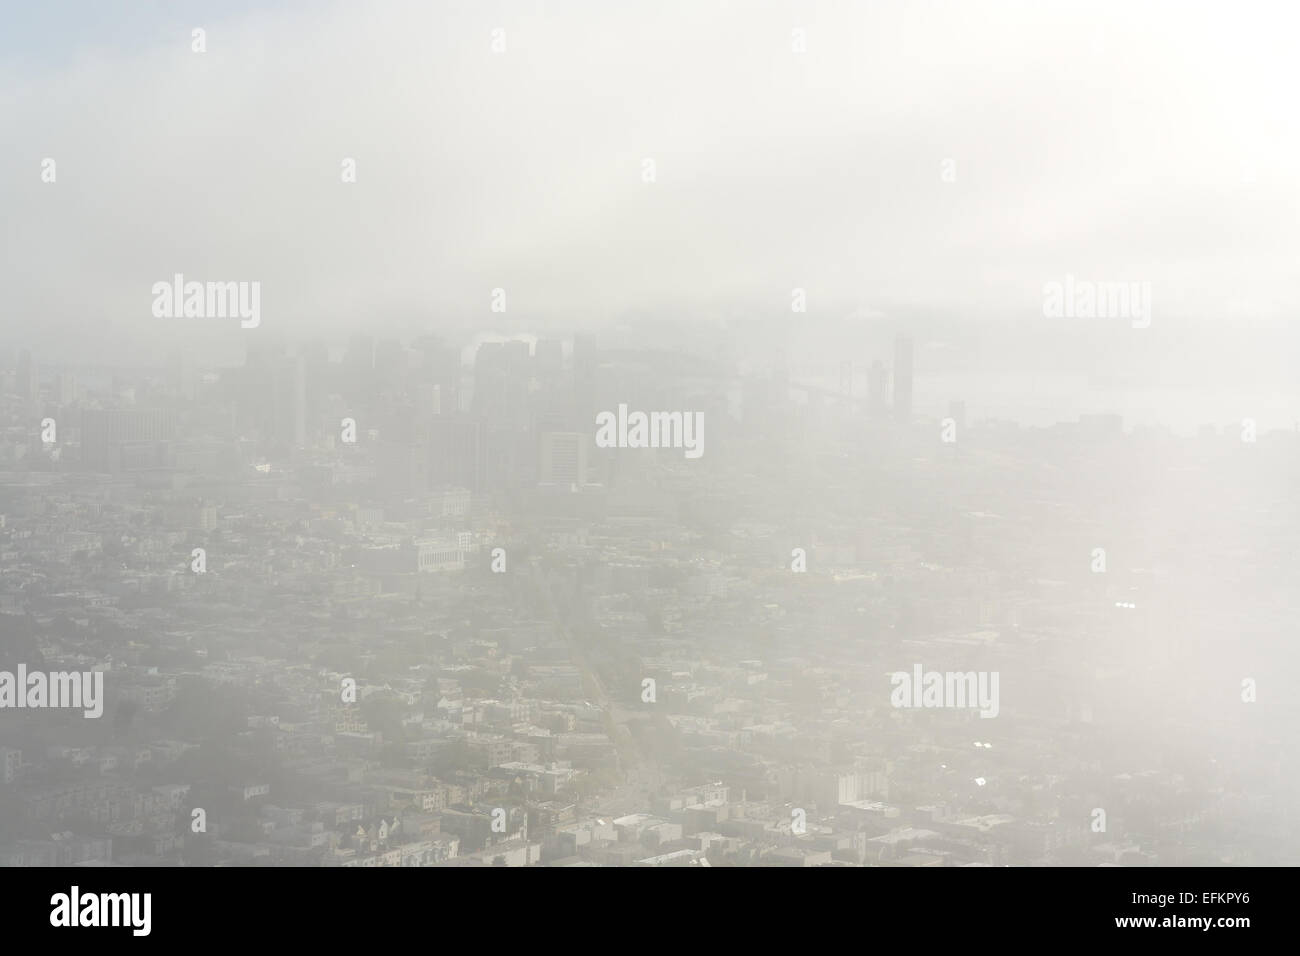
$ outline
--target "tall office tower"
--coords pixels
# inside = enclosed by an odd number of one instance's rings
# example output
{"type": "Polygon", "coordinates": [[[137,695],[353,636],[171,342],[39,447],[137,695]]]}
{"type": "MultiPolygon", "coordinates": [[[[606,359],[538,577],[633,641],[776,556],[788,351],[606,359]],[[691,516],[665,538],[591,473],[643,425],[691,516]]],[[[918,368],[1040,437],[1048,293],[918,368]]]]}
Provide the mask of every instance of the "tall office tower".
{"type": "Polygon", "coordinates": [[[245,365],[231,378],[236,410],[236,427],[243,436],[250,439],[269,440],[274,439],[277,399],[276,379],[278,370],[285,360],[283,345],[273,341],[260,340],[247,346],[245,365]]]}
{"type": "Polygon", "coordinates": [[[168,356],[168,386],[173,396],[184,401],[193,401],[195,397],[198,378],[189,355],[183,350],[177,349],[170,352],[168,356]]]}
{"type": "Polygon", "coordinates": [[[528,408],[529,369],[531,358],[528,343],[521,341],[482,343],[477,350],[475,361],[472,411],[492,424],[526,425],[529,419],[528,408]]]}
{"type": "Polygon", "coordinates": [[[596,384],[599,355],[594,336],[587,334],[575,334],[572,353],[573,371],[575,427],[579,430],[589,430],[594,434],[594,422],[596,411],[596,384]]]}
{"type": "Polygon", "coordinates": [[[373,447],[376,483],[383,493],[404,498],[428,491],[428,471],[430,457],[427,439],[430,416],[417,416],[414,404],[407,403],[387,408],[377,414],[379,439],[373,447]]]}
{"type": "Polygon", "coordinates": [[[328,345],[320,339],[304,343],[298,350],[303,359],[305,380],[304,398],[306,437],[308,442],[318,441],[322,436],[324,407],[329,393],[331,369],[328,345]]]}
{"type": "Polygon", "coordinates": [[[484,484],[491,489],[516,488],[536,482],[538,456],[534,434],[530,428],[487,422],[484,429],[484,484]]]}
{"type": "Polygon", "coordinates": [[[540,449],[540,436],[548,432],[557,432],[572,431],[568,424],[569,417],[565,408],[556,403],[541,402],[535,409],[532,425],[532,430],[538,438],[538,449],[540,449]]]}
{"type": "Polygon", "coordinates": [[[61,406],[66,406],[75,402],[78,396],[78,383],[75,373],[68,371],[63,371],[59,373],[57,382],[58,402],[61,406]]]}
{"type": "Polygon", "coordinates": [[[540,446],[539,482],[545,484],[582,485],[587,483],[587,448],[591,441],[591,436],[585,433],[573,432],[546,432],[541,435],[540,446]]]}
{"type": "Polygon", "coordinates": [[[33,356],[29,350],[23,349],[18,356],[15,385],[17,393],[28,407],[34,409],[39,403],[39,381],[37,365],[33,356]]]}
{"type": "Polygon", "coordinates": [[[414,413],[419,416],[431,416],[435,417],[442,414],[443,407],[442,396],[442,386],[438,383],[420,382],[415,385],[412,391],[416,401],[414,413]]]}
{"type": "Polygon", "coordinates": [[[914,357],[913,342],[910,337],[900,335],[896,338],[894,348],[893,393],[894,416],[897,420],[905,423],[911,421],[913,398],[913,375],[914,357]]]}
{"type": "Polygon", "coordinates": [[[880,360],[874,361],[868,371],[868,407],[870,416],[874,418],[883,418],[887,413],[887,374],[885,366],[880,360]]]}
{"type": "Polygon", "coordinates": [[[532,361],[530,345],[526,341],[506,342],[506,349],[508,373],[504,412],[504,416],[514,427],[527,429],[531,421],[530,392],[532,361]]]}
{"type": "Polygon", "coordinates": [[[533,357],[534,373],[537,378],[546,382],[551,382],[561,377],[563,373],[563,346],[561,341],[557,339],[538,339],[535,344],[533,357]]]}
{"type": "Polygon", "coordinates": [[[376,447],[375,454],[376,478],[378,486],[385,493],[401,497],[425,493],[430,485],[428,471],[430,460],[429,449],[425,444],[415,442],[405,438],[398,440],[388,440],[381,430],[381,438],[376,447]]]}
{"type": "Polygon", "coordinates": [[[350,401],[364,400],[371,397],[374,373],[374,341],[372,337],[363,335],[353,335],[343,358],[342,385],[345,397],[350,401]]]}
{"type": "Polygon", "coordinates": [[[484,342],[479,345],[476,351],[473,369],[473,386],[471,410],[477,416],[497,416],[504,404],[507,374],[507,363],[503,342],[484,342]]]}
{"type": "Polygon", "coordinates": [[[427,471],[430,487],[448,486],[466,488],[472,491],[482,490],[484,482],[484,435],[482,422],[474,419],[449,416],[441,416],[430,421],[428,428],[428,447],[429,463],[427,471]]]}
{"type": "MultiPolygon", "coordinates": [[[[421,356],[417,373],[419,381],[436,387],[438,396],[437,403],[438,409],[434,414],[456,415],[460,410],[460,383],[461,369],[460,356],[457,350],[446,345],[436,336],[426,334],[412,343],[412,348],[421,356]]],[[[429,392],[420,393],[428,396],[429,392]]],[[[426,402],[422,407],[428,407],[426,402]]]]}
{"type": "Polygon", "coordinates": [[[273,393],[274,406],[272,424],[275,445],[282,449],[303,447],[306,442],[306,357],[300,354],[295,357],[281,360],[275,369],[273,393]]]}
{"type": "Polygon", "coordinates": [[[103,410],[89,409],[82,412],[82,464],[87,470],[113,473],[140,468],[162,467],[165,462],[167,447],[176,438],[176,414],[174,409],[147,409],[132,408],[103,410]]]}
{"type": "Polygon", "coordinates": [[[854,385],[854,368],[852,363],[847,360],[842,360],[839,365],[839,390],[840,394],[850,398],[852,397],[854,385]]]}

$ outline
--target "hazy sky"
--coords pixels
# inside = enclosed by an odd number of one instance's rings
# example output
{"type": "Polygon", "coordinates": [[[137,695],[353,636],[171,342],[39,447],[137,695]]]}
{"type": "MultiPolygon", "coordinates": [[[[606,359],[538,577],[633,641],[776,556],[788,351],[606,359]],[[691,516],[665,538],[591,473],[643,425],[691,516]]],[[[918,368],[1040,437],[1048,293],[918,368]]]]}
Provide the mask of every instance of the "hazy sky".
{"type": "Polygon", "coordinates": [[[490,315],[490,290],[504,286],[511,318],[598,321],[632,312],[699,318],[789,313],[790,289],[807,288],[810,318],[923,310],[960,317],[1041,319],[1043,283],[1064,277],[1152,282],[1154,326],[1189,316],[1282,323],[1296,317],[1300,274],[1296,6],[1290,3],[653,2],[377,2],[361,4],[150,3],[4,4],[0,35],[0,210],[6,342],[94,350],[185,340],[490,315]],[[193,279],[262,281],[262,323],[257,333],[227,321],[155,319],[149,287],[178,271],[193,279]],[[358,183],[340,183],[342,158],[357,159],[358,183]],[[191,53],[191,28],[207,29],[207,53],[191,53]],[[43,158],[57,160],[57,183],[40,182],[43,158]],[[806,30],[807,53],[791,52],[793,29],[806,30]],[[492,29],[505,29],[506,53],[492,53],[492,29]],[[642,182],[642,159],[656,161],[657,182],[642,182]],[[955,182],[942,181],[944,159],[954,160],[955,182]]]}

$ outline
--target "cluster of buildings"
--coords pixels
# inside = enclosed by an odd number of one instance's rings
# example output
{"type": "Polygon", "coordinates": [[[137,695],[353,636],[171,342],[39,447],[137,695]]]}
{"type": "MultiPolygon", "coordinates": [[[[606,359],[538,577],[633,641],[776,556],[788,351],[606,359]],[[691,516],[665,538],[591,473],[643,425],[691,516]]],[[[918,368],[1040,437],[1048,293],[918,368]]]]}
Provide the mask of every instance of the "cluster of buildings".
{"type": "Polygon", "coordinates": [[[1043,430],[959,419],[955,443],[913,412],[913,343],[900,338],[890,367],[870,365],[865,398],[794,380],[787,371],[736,376],[731,356],[579,335],[573,341],[399,342],[356,336],[345,348],[256,346],[238,369],[201,369],[179,355],[165,370],[41,369],[29,351],[4,359],[0,426],[0,670],[103,671],[107,702],[99,720],[72,711],[0,709],[0,865],[553,866],[927,866],[1278,863],[1297,848],[1295,780],[1281,763],[1290,704],[1241,698],[1240,682],[1294,664],[1287,628],[1296,598],[1283,569],[1300,517],[1278,477],[1300,465],[1296,436],[1266,436],[1250,449],[1215,429],[1188,439],[1096,418],[1043,430]],[[704,456],[594,445],[593,416],[619,405],[703,412],[710,439],[704,456]],[[890,674],[913,668],[1000,674],[1001,702],[994,720],[968,708],[900,709],[891,702],[890,674]]]}

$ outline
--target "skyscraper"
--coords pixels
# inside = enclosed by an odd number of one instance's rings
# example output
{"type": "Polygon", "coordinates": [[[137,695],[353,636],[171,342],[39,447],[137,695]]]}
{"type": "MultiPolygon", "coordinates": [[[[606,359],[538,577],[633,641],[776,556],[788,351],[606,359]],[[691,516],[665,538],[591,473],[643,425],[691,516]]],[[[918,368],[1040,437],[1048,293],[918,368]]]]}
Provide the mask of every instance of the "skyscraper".
{"type": "Polygon", "coordinates": [[[596,383],[599,358],[595,337],[589,334],[578,333],[574,336],[572,357],[573,377],[574,419],[578,428],[585,429],[593,427],[596,401],[596,383]]]}
{"type": "Polygon", "coordinates": [[[176,414],[174,409],[166,408],[149,409],[131,408],[127,409],[87,409],[82,412],[82,461],[86,470],[114,473],[141,467],[159,467],[163,464],[167,445],[176,439],[176,414]]]}
{"type": "Polygon", "coordinates": [[[457,350],[444,344],[437,336],[427,335],[417,340],[412,346],[421,356],[418,372],[419,383],[436,388],[436,405],[432,403],[433,392],[426,388],[419,393],[422,397],[420,409],[436,415],[456,415],[460,410],[460,356],[457,350]]]}
{"type": "Polygon", "coordinates": [[[880,418],[885,416],[887,411],[887,371],[882,361],[874,361],[868,371],[868,378],[869,414],[874,418],[880,418]]]}
{"type": "Polygon", "coordinates": [[[854,378],[855,373],[852,362],[847,360],[842,360],[839,365],[839,391],[841,395],[851,398],[853,394],[854,378]]]}
{"type": "Polygon", "coordinates": [[[304,447],[306,440],[306,385],[307,369],[305,356],[300,354],[294,357],[281,360],[274,371],[274,415],[272,423],[275,443],[281,449],[304,447]]]}
{"type": "Polygon", "coordinates": [[[33,356],[29,350],[23,349],[19,356],[16,373],[16,390],[26,405],[31,409],[35,409],[39,401],[39,378],[37,365],[33,356]]]}
{"type": "Polygon", "coordinates": [[[485,470],[483,426],[481,422],[469,418],[445,416],[430,420],[428,427],[428,480],[433,487],[449,486],[466,488],[473,491],[482,490],[485,470]]]}
{"type": "Polygon", "coordinates": [[[473,402],[472,407],[475,414],[493,423],[526,424],[528,419],[528,381],[531,358],[528,343],[521,341],[481,343],[477,351],[474,372],[473,402]]]}
{"type": "Polygon", "coordinates": [[[539,378],[545,381],[552,381],[559,378],[563,372],[563,343],[557,339],[538,339],[534,346],[533,360],[534,374],[539,378]]]}
{"type": "Polygon", "coordinates": [[[540,447],[539,479],[542,484],[583,485],[587,480],[587,447],[591,440],[589,434],[576,432],[546,432],[541,435],[540,447]]]}
{"type": "Polygon", "coordinates": [[[911,420],[913,399],[913,340],[909,337],[900,335],[895,339],[893,375],[893,409],[896,420],[906,423],[911,420]]]}

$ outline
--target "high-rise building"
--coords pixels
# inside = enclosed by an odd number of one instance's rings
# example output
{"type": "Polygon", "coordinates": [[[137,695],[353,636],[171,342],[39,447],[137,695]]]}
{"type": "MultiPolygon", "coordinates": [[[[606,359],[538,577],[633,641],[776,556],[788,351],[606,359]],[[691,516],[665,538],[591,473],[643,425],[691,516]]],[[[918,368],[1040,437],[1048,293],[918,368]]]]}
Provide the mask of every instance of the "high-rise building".
{"type": "Polygon", "coordinates": [[[265,440],[274,437],[277,400],[277,371],[285,359],[283,344],[275,340],[249,341],[244,365],[231,379],[237,418],[237,427],[242,434],[250,439],[265,440]]]}
{"type": "Polygon", "coordinates": [[[15,385],[18,394],[24,402],[31,408],[35,408],[39,400],[39,375],[36,362],[30,350],[23,349],[19,355],[17,364],[15,385]]]}
{"type": "Polygon", "coordinates": [[[559,378],[563,371],[563,346],[561,341],[557,339],[538,339],[534,346],[533,362],[536,376],[544,380],[553,380],[559,378]]]}
{"type": "Polygon", "coordinates": [[[13,782],[18,776],[22,763],[22,755],[20,750],[12,748],[0,748],[0,779],[6,784],[13,782]]]}
{"type": "Polygon", "coordinates": [[[135,468],[161,467],[165,462],[166,446],[176,438],[176,415],[174,409],[87,409],[82,412],[82,463],[87,470],[114,473],[135,468]]]}
{"type": "MultiPolygon", "coordinates": [[[[461,369],[460,356],[457,350],[446,345],[437,336],[427,335],[416,340],[411,346],[420,356],[417,373],[418,379],[426,388],[418,393],[428,400],[433,395],[426,386],[434,386],[437,391],[437,406],[431,414],[455,415],[461,410],[459,397],[461,369]]],[[[421,409],[429,410],[430,404],[427,400],[421,400],[421,409]]]]}
{"type": "Polygon", "coordinates": [[[594,336],[587,334],[575,334],[572,353],[573,373],[574,415],[577,427],[581,429],[594,428],[594,417],[596,413],[596,385],[599,356],[594,336]]]}
{"type": "Polygon", "coordinates": [[[273,398],[274,404],[273,428],[276,445],[281,448],[302,448],[306,442],[307,398],[306,380],[307,376],[306,357],[300,354],[294,357],[282,360],[275,370],[273,398]]]}
{"type": "Polygon", "coordinates": [[[189,355],[183,350],[177,349],[168,354],[168,385],[171,392],[175,397],[184,401],[193,401],[195,397],[198,378],[189,355]]]}
{"type": "Polygon", "coordinates": [[[428,426],[428,452],[429,456],[428,479],[432,487],[450,486],[479,491],[484,486],[485,448],[483,425],[479,420],[445,415],[431,420],[428,426]]]}
{"type": "Polygon", "coordinates": [[[318,441],[322,436],[323,422],[323,412],[330,388],[331,370],[328,347],[324,341],[318,339],[307,342],[300,346],[298,353],[302,358],[304,365],[305,382],[304,407],[306,435],[308,442],[318,441]]]}
{"type": "Polygon", "coordinates": [[[492,424],[522,425],[528,422],[528,393],[531,357],[528,343],[520,341],[482,343],[477,350],[474,369],[473,402],[472,408],[475,414],[486,419],[492,424]]]}
{"type": "Polygon", "coordinates": [[[913,342],[910,337],[900,335],[895,339],[893,378],[893,404],[894,416],[899,421],[908,423],[911,419],[913,402],[913,385],[914,355],[913,342]]]}
{"type": "Polygon", "coordinates": [[[887,371],[882,361],[876,360],[868,370],[868,404],[869,414],[874,418],[880,418],[886,414],[888,405],[887,371]]]}
{"type": "Polygon", "coordinates": [[[350,338],[347,350],[343,357],[341,373],[341,384],[343,393],[348,400],[353,402],[369,398],[374,384],[375,346],[373,337],[356,333],[350,338]]]}
{"type": "Polygon", "coordinates": [[[423,382],[418,382],[412,390],[416,403],[416,414],[424,416],[438,416],[442,414],[443,406],[443,386],[437,383],[423,382]]]}
{"type": "Polygon", "coordinates": [[[70,405],[77,400],[79,391],[77,379],[75,373],[68,371],[59,372],[57,381],[58,403],[62,406],[70,405]]]}
{"type": "Polygon", "coordinates": [[[378,485],[384,493],[401,497],[424,493],[429,487],[428,470],[431,458],[428,448],[422,443],[416,443],[409,440],[390,440],[381,438],[375,449],[376,480],[378,485]]]}
{"type": "Polygon", "coordinates": [[[535,434],[530,428],[501,424],[486,423],[484,431],[484,480],[488,488],[498,489],[523,486],[536,481],[538,457],[535,434]]]}
{"type": "Polygon", "coordinates": [[[587,483],[587,446],[592,440],[590,435],[577,432],[544,432],[540,439],[539,482],[545,484],[582,485],[587,483]]]}
{"type": "Polygon", "coordinates": [[[853,365],[849,360],[842,360],[839,365],[839,391],[841,395],[851,398],[853,394],[855,373],[853,365]]]}

